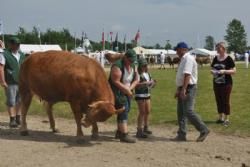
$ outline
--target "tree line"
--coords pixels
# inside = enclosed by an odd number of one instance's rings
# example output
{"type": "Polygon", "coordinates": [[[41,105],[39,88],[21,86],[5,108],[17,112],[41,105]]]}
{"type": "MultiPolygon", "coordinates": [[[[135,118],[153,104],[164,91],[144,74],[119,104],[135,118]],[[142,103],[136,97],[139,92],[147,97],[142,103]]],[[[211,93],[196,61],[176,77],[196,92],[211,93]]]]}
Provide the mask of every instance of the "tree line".
{"type": "MultiPolygon", "coordinates": [[[[24,27],[19,27],[19,28],[16,34],[20,39],[22,43],[29,44],[44,44],[59,44],[62,49],[72,50],[76,47],[80,46],[83,41],[83,37],[79,38],[72,35],[68,29],[64,28],[61,30],[56,31],[49,28],[44,32],[39,31],[38,27],[33,27],[32,31],[27,31],[24,27]]],[[[227,24],[226,35],[223,37],[228,44],[228,50],[229,52],[233,51],[237,53],[243,53],[247,50],[250,50],[250,47],[247,47],[247,34],[243,25],[240,20],[234,19],[227,24]]],[[[114,50],[118,49],[118,51],[124,51],[126,49],[132,48],[136,46],[135,40],[133,40],[126,42],[126,46],[124,42],[116,41],[111,42],[106,40],[105,43],[105,48],[110,50],[114,50]]],[[[214,50],[216,42],[212,35],[205,36],[205,44],[204,48],[210,50],[214,50]]],[[[152,46],[142,46],[149,49],[173,49],[171,44],[168,39],[165,46],[162,46],[158,43],[152,46]]],[[[91,45],[93,50],[102,50],[103,46],[102,41],[98,41],[98,42],[90,40],[91,45]]],[[[5,42],[13,35],[9,34],[5,34],[5,42]]]]}

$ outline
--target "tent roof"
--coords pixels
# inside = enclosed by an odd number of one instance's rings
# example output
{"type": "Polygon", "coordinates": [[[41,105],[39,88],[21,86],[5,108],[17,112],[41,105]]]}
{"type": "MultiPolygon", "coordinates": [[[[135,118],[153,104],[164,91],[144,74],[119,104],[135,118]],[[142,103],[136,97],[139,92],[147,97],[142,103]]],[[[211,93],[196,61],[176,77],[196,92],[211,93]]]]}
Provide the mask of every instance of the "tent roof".
{"type": "Polygon", "coordinates": [[[32,52],[42,52],[46,51],[51,50],[61,51],[62,50],[60,46],[58,45],[41,45],[25,44],[21,44],[20,46],[20,50],[25,53],[28,54],[30,54],[32,52]]]}
{"type": "Polygon", "coordinates": [[[138,46],[132,49],[137,53],[135,54],[141,54],[142,51],[144,54],[151,54],[149,53],[148,53],[148,49],[146,49],[140,46],[138,46]]]}
{"type": "Polygon", "coordinates": [[[193,54],[205,56],[211,56],[216,55],[217,52],[215,51],[210,51],[206,49],[202,48],[198,48],[191,50],[190,53],[193,54]]]}

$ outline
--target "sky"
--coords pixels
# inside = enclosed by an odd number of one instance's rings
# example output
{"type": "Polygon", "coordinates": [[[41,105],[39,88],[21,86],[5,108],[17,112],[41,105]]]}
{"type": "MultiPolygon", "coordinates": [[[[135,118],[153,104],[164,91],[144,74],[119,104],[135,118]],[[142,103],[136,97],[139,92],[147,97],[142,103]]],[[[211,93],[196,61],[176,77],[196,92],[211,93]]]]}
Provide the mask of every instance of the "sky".
{"type": "Polygon", "coordinates": [[[205,44],[205,37],[209,35],[213,36],[217,42],[223,40],[226,33],[225,31],[229,22],[235,18],[240,20],[245,27],[246,32],[248,35],[248,41],[250,41],[250,0],[59,0],[0,0],[0,20],[2,20],[4,33],[16,33],[19,27],[23,27],[28,30],[31,30],[33,26],[39,26],[41,31],[45,31],[49,28],[60,30],[63,28],[69,29],[71,33],[80,37],[82,31],[86,32],[90,40],[99,41],[104,28],[106,38],[109,32],[118,32],[120,41],[123,41],[125,33],[128,41],[135,37],[136,32],[140,29],[141,37],[139,43],[142,45],[153,45],[159,42],[163,47],[168,39],[173,46],[180,41],[184,41],[193,47],[203,47],[205,44]]]}

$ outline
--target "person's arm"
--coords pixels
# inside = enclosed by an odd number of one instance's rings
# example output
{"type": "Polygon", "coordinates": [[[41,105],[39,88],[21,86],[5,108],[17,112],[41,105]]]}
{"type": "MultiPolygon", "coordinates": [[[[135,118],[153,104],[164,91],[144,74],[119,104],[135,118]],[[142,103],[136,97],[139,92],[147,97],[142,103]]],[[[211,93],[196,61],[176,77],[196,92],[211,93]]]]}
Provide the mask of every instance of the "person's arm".
{"type": "Polygon", "coordinates": [[[186,92],[191,76],[191,75],[186,73],[184,75],[184,79],[182,89],[180,91],[180,96],[183,100],[186,96],[186,92]]]}
{"type": "Polygon", "coordinates": [[[229,69],[227,70],[220,70],[219,73],[222,74],[232,75],[236,73],[236,69],[235,64],[233,60],[233,59],[230,58],[229,60],[228,67],[229,65],[229,69]]]}
{"type": "Polygon", "coordinates": [[[122,83],[121,83],[120,79],[121,80],[122,74],[121,70],[118,67],[114,66],[111,69],[111,79],[114,85],[119,89],[125,94],[131,97],[133,95],[130,89],[128,88],[122,83]]]}
{"type": "Polygon", "coordinates": [[[135,72],[135,76],[133,81],[130,86],[130,90],[132,90],[136,87],[139,82],[138,72],[135,72]]]}
{"type": "Polygon", "coordinates": [[[236,69],[234,66],[234,68],[227,70],[221,70],[220,69],[219,74],[225,74],[232,75],[236,73],[236,69]]]}
{"type": "Polygon", "coordinates": [[[184,69],[183,74],[184,72],[184,77],[183,81],[182,88],[179,93],[180,97],[180,98],[184,99],[186,96],[186,91],[188,86],[190,82],[191,76],[193,65],[194,62],[190,59],[187,59],[185,64],[183,65],[185,66],[184,69]]]}
{"type": "Polygon", "coordinates": [[[9,87],[8,86],[5,80],[4,69],[4,65],[0,64],[0,85],[5,88],[9,87]]]}

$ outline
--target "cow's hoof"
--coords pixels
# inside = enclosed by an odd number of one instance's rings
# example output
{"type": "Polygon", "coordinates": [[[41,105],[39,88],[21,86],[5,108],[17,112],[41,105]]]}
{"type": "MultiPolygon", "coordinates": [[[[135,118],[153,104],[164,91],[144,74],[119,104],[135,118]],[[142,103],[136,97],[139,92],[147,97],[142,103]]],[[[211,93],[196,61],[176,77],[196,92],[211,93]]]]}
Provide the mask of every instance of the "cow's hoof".
{"type": "Polygon", "coordinates": [[[95,133],[91,135],[91,139],[94,140],[100,139],[99,138],[99,137],[98,133],[95,133]]]}
{"type": "Polygon", "coordinates": [[[27,131],[21,131],[20,134],[22,136],[28,136],[29,134],[29,132],[27,131]]]}
{"type": "Polygon", "coordinates": [[[60,132],[59,129],[52,129],[52,132],[55,133],[59,133],[60,132]]]}

